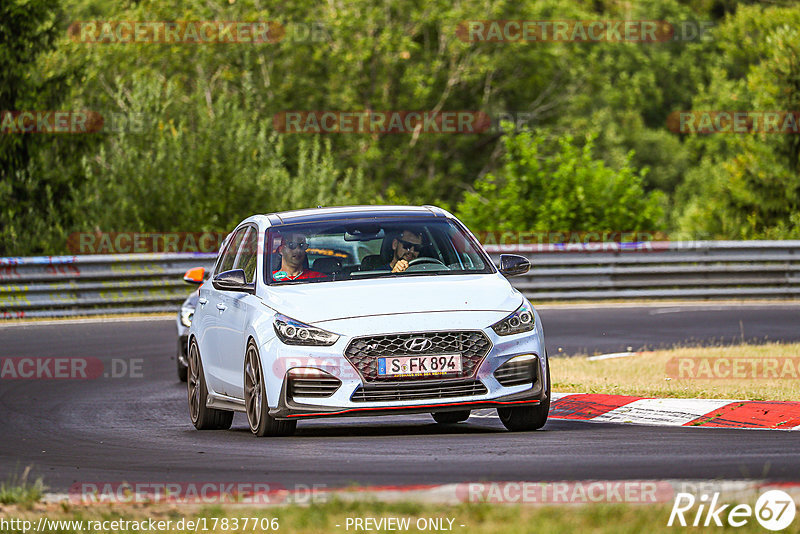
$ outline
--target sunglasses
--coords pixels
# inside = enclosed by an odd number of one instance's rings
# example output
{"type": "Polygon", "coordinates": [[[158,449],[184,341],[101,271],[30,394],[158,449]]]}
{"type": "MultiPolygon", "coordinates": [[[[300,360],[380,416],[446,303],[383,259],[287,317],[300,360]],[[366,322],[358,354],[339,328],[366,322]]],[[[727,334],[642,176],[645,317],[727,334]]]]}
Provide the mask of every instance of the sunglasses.
{"type": "Polygon", "coordinates": [[[306,250],[308,247],[308,243],[287,242],[283,244],[289,248],[289,249],[293,250],[297,248],[299,248],[302,250],[306,250]]]}
{"type": "Polygon", "coordinates": [[[410,243],[410,242],[400,239],[398,239],[398,242],[406,249],[410,251],[412,251],[421,252],[423,245],[423,244],[410,243]]]}

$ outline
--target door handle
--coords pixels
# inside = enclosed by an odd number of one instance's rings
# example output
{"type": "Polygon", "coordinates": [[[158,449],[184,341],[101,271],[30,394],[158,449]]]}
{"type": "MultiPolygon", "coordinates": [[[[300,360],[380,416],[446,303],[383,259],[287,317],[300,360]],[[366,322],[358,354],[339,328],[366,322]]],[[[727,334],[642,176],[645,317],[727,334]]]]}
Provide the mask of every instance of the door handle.
{"type": "Polygon", "coordinates": [[[216,306],[217,309],[222,312],[223,310],[224,312],[227,308],[227,306],[226,305],[222,303],[218,303],[216,306]]]}
{"type": "Polygon", "coordinates": [[[202,297],[201,297],[198,299],[198,303],[202,306],[206,305],[208,301],[206,298],[202,297]]]}

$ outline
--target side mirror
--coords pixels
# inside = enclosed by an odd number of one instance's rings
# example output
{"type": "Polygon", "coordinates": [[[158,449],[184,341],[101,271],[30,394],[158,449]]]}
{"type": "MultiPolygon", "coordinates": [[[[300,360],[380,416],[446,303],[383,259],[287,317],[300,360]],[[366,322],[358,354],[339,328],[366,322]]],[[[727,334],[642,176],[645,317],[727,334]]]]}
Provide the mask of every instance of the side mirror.
{"type": "Polygon", "coordinates": [[[213,286],[219,290],[245,292],[253,294],[255,291],[255,285],[247,283],[245,273],[243,269],[236,269],[223,272],[214,277],[212,281],[213,286]]]}
{"type": "Polygon", "coordinates": [[[205,269],[202,267],[198,267],[187,270],[183,277],[183,280],[188,283],[195,284],[202,284],[204,280],[205,274],[205,269]]]}
{"type": "Polygon", "coordinates": [[[527,273],[530,269],[531,265],[529,260],[523,256],[507,254],[502,254],[500,257],[500,273],[507,277],[519,275],[527,273]]]}

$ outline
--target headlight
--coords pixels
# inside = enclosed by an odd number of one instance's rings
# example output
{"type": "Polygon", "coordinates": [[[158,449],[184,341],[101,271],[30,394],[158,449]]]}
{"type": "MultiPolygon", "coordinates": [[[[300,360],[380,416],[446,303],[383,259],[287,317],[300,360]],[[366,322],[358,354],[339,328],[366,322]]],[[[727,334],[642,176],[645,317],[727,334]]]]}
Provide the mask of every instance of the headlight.
{"type": "Polygon", "coordinates": [[[181,307],[180,316],[180,321],[185,327],[190,327],[193,317],[194,312],[194,308],[181,307]]]}
{"type": "Polygon", "coordinates": [[[304,345],[327,346],[333,345],[339,338],[339,335],[305,324],[280,314],[277,314],[273,324],[276,333],[278,337],[283,343],[291,345],[304,345]]]}
{"type": "Polygon", "coordinates": [[[534,327],[534,316],[531,307],[527,303],[522,305],[512,314],[491,326],[495,333],[501,336],[511,335],[532,330],[534,327]]]}

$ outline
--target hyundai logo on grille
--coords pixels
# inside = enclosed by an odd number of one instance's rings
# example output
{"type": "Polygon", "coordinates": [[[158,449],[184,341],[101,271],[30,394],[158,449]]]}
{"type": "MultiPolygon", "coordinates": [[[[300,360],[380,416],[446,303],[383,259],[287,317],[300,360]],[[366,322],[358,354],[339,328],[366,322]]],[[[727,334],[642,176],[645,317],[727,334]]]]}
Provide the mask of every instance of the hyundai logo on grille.
{"type": "Polygon", "coordinates": [[[419,337],[407,340],[403,345],[407,350],[412,351],[420,352],[428,349],[432,346],[432,342],[428,339],[419,337]]]}

